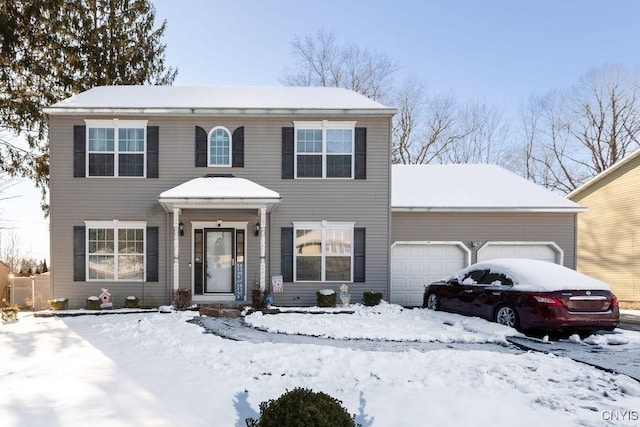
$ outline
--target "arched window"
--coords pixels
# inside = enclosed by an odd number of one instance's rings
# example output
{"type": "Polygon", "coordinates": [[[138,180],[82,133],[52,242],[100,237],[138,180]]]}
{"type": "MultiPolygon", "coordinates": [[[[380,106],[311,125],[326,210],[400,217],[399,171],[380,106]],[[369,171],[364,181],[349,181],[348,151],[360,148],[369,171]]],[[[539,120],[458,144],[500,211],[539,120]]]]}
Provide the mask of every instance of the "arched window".
{"type": "Polygon", "coordinates": [[[208,166],[231,166],[231,134],[225,127],[215,127],[210,131],[208,139],[208,166]]]}

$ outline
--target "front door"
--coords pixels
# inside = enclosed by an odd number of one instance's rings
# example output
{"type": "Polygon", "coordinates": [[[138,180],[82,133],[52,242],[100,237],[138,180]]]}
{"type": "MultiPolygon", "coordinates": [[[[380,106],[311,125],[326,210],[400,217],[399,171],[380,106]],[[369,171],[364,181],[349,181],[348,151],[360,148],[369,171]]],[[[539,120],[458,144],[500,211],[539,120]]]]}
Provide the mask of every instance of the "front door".
{"type": "Polygon", "coordinates": [[[204,293],[234,293],[234,268],[235,264],[234,249],[234,229],[204,229],[204,293]]]}

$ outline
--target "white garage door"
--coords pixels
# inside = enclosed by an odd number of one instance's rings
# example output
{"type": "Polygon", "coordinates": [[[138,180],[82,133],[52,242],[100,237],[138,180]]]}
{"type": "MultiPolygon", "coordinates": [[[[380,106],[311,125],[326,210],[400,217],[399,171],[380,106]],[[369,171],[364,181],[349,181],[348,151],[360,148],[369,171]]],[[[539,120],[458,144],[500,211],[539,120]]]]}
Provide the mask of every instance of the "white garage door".
{"type": "Polygon", "coordinates": [[[395,243],[391,250],[391,302],[407,306],[422,306],[424,286],[432,282],[444,278],[468,265],[468,250],[462,243],[414,242],[395,243]]]}
{"type": "Polygon", "coordinates": [[[551,242],[486,242],[478,251],[477,258],[479,262],[499,258],[520,258],[540,260],[562,264],[562,251],[558,246],[551,242]]]}

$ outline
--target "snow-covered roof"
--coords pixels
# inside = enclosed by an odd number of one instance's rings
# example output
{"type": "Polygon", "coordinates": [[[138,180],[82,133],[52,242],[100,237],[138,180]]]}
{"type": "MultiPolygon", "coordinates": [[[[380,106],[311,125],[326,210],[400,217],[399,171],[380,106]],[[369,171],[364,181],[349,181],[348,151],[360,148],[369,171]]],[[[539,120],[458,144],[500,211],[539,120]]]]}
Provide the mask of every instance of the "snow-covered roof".
{"type": "Polygon", "coordinates": [[[525,291],[551,292],[565,290],[611,290],[610,286],[606,283],[563,266],[549,262],[529,259],[509,258],[511,259],[497,259],[476,263],[457,273],[453,277],[460,278],[471,270],[481,270],[488,269],[492,272],[504,274],[514,282],[514,289],[525,291]]]}
{"type": "Polygon", "coordinates": [[[451,165],[392,165],[392,186],[391,203],[393,211],[440,211],[445,212],[454,211],[477,212],[505,211],[548,212],[580,212],[586,210],[579,205],[513,173],[499,166],[483,164],[455,164],[451,165]]]}
{"type": "Polygon", "coordinates": [[[161,193],[158,200],[169,212],[174,208],[211,208],[215,206],[236,207],[267,207],[271,208],[280,201],[280,194],[247,179],[238,177],[209,175],[190,180],[161,193]]]}
{"type": "Polygon", "coordinates": [[[396,110],[350,90],[333,87],[266,87],[234,86],[106,86],[96,87],[61,101],[44,110],[48,115],[75,113],[106,113],[115,112],[121,114],[290,114],[303,114],[311,111],[340,114],[368,114],[393,115],[396,110]]]}
{"type": "Polygon", "coordinates": [[[622,167],[636,159],[640,156],[640,149],[637,149],[632,153],[608,168],[603,171],[579,187],[570,192],[567,196],[568,199],[571,199],[590,187],[603,179],[622,167]]]}

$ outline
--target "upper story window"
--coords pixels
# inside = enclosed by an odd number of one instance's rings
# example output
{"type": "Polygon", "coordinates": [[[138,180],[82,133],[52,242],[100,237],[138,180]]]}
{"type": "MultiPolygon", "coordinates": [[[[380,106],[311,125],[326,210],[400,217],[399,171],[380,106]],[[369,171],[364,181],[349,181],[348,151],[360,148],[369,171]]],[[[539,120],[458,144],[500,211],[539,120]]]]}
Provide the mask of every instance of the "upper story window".
{"type": "Polygon", "coordinates": [[[231,152],[232,140],[230,132],[225,127],[215,127],[210,131],[208,139],[208,166],[231,166],[231,152]]]}
{"type": "Polygon", "coordinates": [[[295,178],[353,178],[354,164],[354,138],[355,122],[339,122],[324,121],[320,122],[294,122],[295,136],[295,178]]]}
{"type": "Polygon", "coordinates": [[[87,138],[87,176],[102,177],[144,177],[146,172],[145,167],[146,141],[146,129],[147,121],[115,120],[86,120],[87,138]]]}
{"type": "Polygon", "coordinates": [[[348,282],[352,281],[353,275],[352,259],[353,253],[353,237],[354,223],[335,223],[323,221],[322,222],[294,223],[294,273],[295,281],[322,281],[333,282],[337,281],[348,282]]]}

